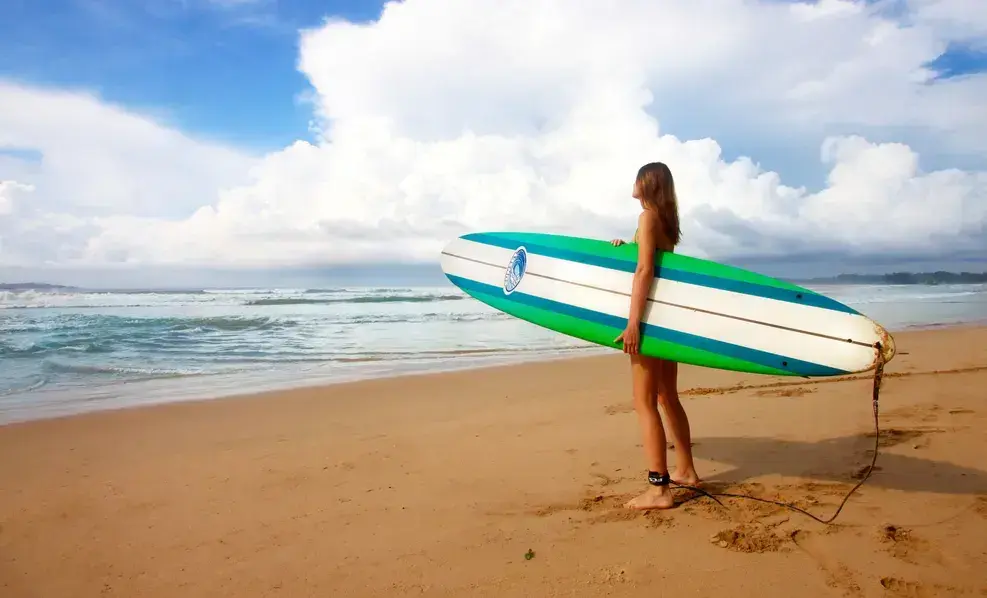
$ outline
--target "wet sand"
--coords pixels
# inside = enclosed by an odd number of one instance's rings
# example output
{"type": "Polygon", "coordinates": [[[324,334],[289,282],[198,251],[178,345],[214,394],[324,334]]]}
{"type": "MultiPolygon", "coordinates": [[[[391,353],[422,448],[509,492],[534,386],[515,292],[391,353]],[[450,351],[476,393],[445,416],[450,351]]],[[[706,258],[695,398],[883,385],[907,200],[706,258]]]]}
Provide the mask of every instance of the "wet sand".
{"type": "MultiPolygon", "coordinates": [[[[987,329],[968,327],[896,334],[899,356],[888,366],[882,392],[879,467],[830,526],[774,505],[730,498],[716,502],[677,489],[683,504],[668,512],[630,513],[619,505],[646,487],[644,461],[631,401],[627,362],[623,354],[363,382],[275,393],[102,412],[0,427],[0,594],[3,598],[262,596],[784,596],[986,596],[987,577],[987,329]]],[[[869,374],[849,379],[784,379],[682,366],[683,400],[692,423],[697,465],[710,490],[746,493],[795,503],[821,517],[829,517],[869,462],[874,439],[869,374]]]]}

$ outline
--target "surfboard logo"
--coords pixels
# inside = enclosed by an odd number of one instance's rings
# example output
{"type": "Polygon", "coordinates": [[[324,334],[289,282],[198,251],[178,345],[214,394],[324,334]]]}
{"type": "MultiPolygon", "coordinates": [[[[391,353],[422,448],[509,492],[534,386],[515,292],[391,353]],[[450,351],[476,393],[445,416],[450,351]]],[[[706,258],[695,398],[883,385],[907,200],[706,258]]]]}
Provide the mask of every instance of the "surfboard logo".
{"type": "Polygon", "coordinates": [[[505,274],[503,287],[505,294],[510,294],[516,289],[524,275],[526,270],[527,260],[526,248],[522,246],[517,248],[508,263],[505,274]]]}

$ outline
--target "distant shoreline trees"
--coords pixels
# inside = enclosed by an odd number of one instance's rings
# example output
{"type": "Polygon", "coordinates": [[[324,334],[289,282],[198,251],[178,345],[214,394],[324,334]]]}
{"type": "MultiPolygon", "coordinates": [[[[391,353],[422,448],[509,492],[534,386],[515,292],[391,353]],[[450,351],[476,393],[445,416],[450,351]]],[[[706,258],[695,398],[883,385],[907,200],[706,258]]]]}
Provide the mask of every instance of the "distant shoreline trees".
{"type": "Polygon", "coordinates": [[[815,278],[805,281],[817,283],[862,284],[909,285],[971,284],[987,283],[987,272],[959,272],[938,271],[934,272],[897,272],[881,274],[842,274],[832,277],[815,278]]]}

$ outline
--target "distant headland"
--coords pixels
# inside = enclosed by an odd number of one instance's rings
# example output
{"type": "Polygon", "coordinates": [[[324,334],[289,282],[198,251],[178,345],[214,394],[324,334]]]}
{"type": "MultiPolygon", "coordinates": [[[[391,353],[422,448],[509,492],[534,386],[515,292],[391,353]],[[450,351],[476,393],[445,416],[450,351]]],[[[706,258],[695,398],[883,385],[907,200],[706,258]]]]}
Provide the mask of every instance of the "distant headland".
{"type": "Polygon", "coordinates": [[[0,291],[23,291],[27,290],[40,291],[68,291],[79,290],[75,287],[62,285],[32,282],[24,282],[22,283],[0,283],[0,291]]]}
{"type": "Polygon", "coordinates": [[[800,282],[850,284],[920,285],[961,284],[970,284],[987,283],[987,272],[959,272],[937,271],[935,272],[897,272],[881,274],[842,274],[832,277],[824,277],[808,279],[800,282]]]}

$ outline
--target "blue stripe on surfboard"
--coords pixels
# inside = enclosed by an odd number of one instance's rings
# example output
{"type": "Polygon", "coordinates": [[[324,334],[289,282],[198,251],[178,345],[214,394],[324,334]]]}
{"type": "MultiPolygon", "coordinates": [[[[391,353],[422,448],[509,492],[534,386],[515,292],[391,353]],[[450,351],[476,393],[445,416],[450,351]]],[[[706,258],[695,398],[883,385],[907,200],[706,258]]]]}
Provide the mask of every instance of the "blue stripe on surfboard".
{"type": "MultiPolygon", "coordinates": [[[[750,282],[729,279],[698,273],[674,269],[662,266],[656,275],[663,279],[782,301],[857,315],[857,311],[839,302],[825,296],[809,292],[804,293],[750,282]]],[[[486,233],[473,233],[462,236],[463,239],[512,250],[522,245],[530,253],[588,264],[629,273],[633,273],[637,264],[631,261],[604,257],[571,250],[509,239],[486,233]]]]}
{"type": "MultiPolygon", "coordinates": [[[[799,375],[810,376],[829,376],[847,374],[845,370],[789,357],[683,332],[647,323],[644,323],[642,334],[662,340],[692,347],[780,370],[786,370],[799,375]]],[[[547,310],[619,329],[626,328],[628,319],[516,291],[506,296],[502,288],[446,273],[446,276],[457,286],[468,292],[472,291],[489,295],[502,296],[505,300],[547,310]]]]}

